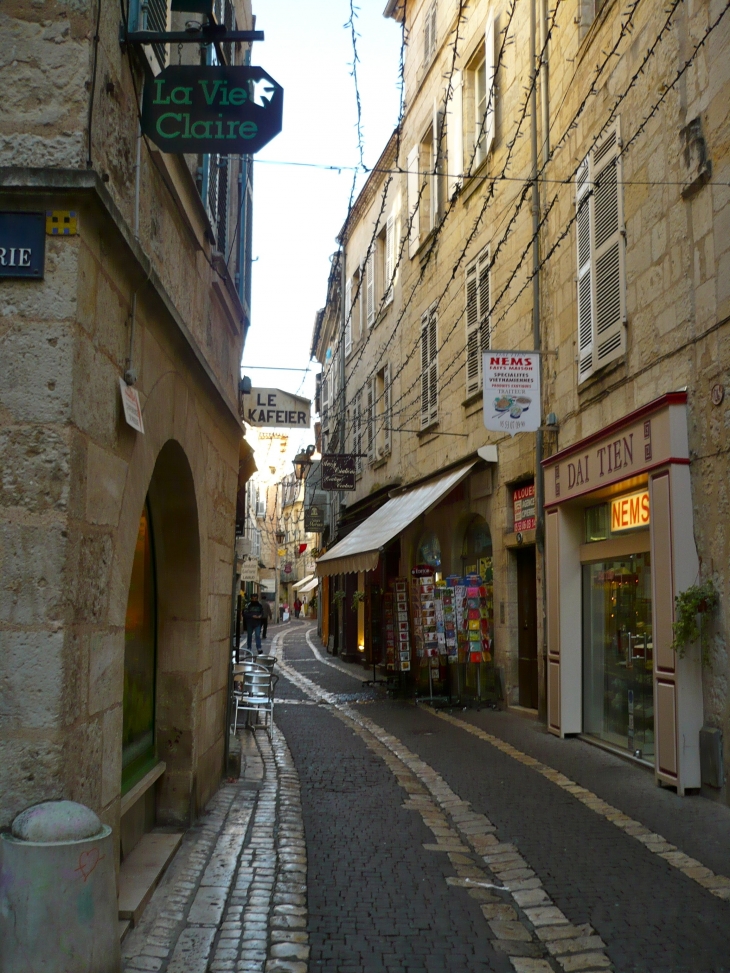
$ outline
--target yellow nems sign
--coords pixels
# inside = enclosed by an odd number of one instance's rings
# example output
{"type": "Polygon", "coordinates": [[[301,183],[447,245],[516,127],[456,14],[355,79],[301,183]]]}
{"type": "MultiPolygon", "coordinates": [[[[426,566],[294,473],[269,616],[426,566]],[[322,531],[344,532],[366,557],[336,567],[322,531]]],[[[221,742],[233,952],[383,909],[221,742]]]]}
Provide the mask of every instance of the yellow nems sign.
{"type": "Polygon", "coordinates": [[[611,532],[614,533],[648,526],[650,522],[650,513],[649,490],[644,490],[639,492],[615,498],[611,503],[611,532]]]}

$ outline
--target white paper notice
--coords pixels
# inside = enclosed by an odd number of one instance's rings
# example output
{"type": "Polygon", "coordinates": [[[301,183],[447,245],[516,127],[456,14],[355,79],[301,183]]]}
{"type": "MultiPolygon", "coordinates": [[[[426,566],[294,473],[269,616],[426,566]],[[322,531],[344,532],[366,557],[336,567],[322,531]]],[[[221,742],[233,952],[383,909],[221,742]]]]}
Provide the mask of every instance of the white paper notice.
{"type": "Polygon", "coordinates": [[[508,433],[512,436],[521,432],[534,432],[539,428],[541,421],[540,372],[540,355],[534,352],[506,351],[490,351],[483,354],[483,416],[485,429],[508,433]]]}
{"type": "Polygon", "coordinates": [[[127,385],[124,379],[120,378],[119,382],[126,422],[133,428],[144,435],[144,429],[141,406],[137,390],[132,386],[127,385]]]}

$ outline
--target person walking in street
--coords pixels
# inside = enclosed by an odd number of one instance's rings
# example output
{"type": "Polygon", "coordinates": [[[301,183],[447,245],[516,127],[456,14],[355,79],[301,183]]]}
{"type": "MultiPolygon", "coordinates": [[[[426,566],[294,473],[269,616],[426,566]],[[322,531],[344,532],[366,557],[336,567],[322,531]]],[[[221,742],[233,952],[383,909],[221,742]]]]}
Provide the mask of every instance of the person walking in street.
{"type": "Polygon", "coordinates": [[[293,604],[295,617],[297,620],[300,616],[300,612],[302,607],[302,603],[298,596],[293,604]]]}
{"type": "Polygon", "coordinates": [[[263,619],[261,633],[261,639],[267,639],[267,630],[269,621],[272,619],[272,612],[270,603],[267,598],[264,597],[262,601],[263,619]]]}
{"type": "Polygon", "coordinates": [[[256,646],[258,654],[262,653],[261,642],[261,628],[264,617],[264,610],[257,593],[253,592],[247,605],[244,610],[244,617],[246,621],[247,635],[247,649],[251,652],[252,642],[252,637],[255,635],[256,646]]]}

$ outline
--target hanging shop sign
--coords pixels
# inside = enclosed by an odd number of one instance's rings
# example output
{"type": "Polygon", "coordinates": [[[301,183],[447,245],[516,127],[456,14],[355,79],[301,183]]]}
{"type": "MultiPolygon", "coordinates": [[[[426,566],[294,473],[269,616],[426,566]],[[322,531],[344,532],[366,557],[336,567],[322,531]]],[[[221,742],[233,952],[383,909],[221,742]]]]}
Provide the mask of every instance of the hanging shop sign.
{"type": "Polygon", "coordinates": [[[241,582],[254,582],[258,581],[258,558],[251,558],[243,561],[241,571],[241,582]]]}
{"type": "Polygon", "coordinates": [[[521,432],[536,432],[541,422],[540,375],[540,355],[535,352],[507,351],[490,351],[483,354],[484,389],[483,394],[483,413],[484,425],[488,430],[508,433],[512,436],[521,432]]]}
{"type": "Polygon", "coordinates": [[[311,400],[271,388],[252,388],[250,393],[242,394],[243,420],[253,426],[285,427],[309,429],[311,424],[311,400]]]}
{"type": "Polygon", "coordinates": [[[352,454],[331,454],[322,456],[321,463],[321,485],[323,490],[340,491],[354,491],[356,487],[356,456],[352,454]]]}
{"type": "Polygon", "coordinates": [[[315,533],[319,533],[323,531],[325,527],[324,514],[324,507],[313,505],[304,510],[304,528],[305,532],[315,533]]]}
{"type": "Polygon", "coordinates": [[[144,427],[141,406],[138,391],[132,386],[127,385],[123,378],[119,378],[119,383],[126,423],[140,433],[144,434],[144,427]]]}
{"type": "Polygon", "coordinates": [[[286,562],[283,567],[284,573],[288,575],[292,573],[293,567],[292,563],[290,562],[286,562]]]}
{"type": "Polygon", "coordinates": [[[142,130],[163,152],[195,154],[255,154],[282,130],[283,88],[260,67],[248,66],[172,65],[145,81],[142,117],[142,130]]]}
{"type": "Polygon", "coordinates": [[[618,497],[611,501],[611,532],[613,533],[640,528],[648,527],[650,523],[650,513],[649,490],[644,490],[632,494],[618,497]]]}
{"type": "Polygon", "coordinates": [[[521,532],[536,529],[536,513],[535,486],[534,482],[513,489],[513,502],[514,532],[521,532]]]}
{"type": "Polygon", "coordinates": [[[28,277],[41,279],[44,275],[45,241],[46,231],[44,214],[31,212],[0,212],[0,277],[28,277]]]}

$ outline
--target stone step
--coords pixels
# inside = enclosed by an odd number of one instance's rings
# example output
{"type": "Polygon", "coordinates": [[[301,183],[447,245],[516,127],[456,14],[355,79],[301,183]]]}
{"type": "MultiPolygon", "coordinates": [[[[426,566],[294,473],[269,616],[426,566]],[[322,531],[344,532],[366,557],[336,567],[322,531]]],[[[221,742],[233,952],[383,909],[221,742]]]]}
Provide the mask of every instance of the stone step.
{"type": "Polygon", "coordinates": [[[183,837],[183,833],[149,832],[143,836],[137,845],[121,864],[119,876],[119,888],[118,915],[120,920],[130,920],[132,925],[137,924],[145,907],[181,842],[183,837]]]}

